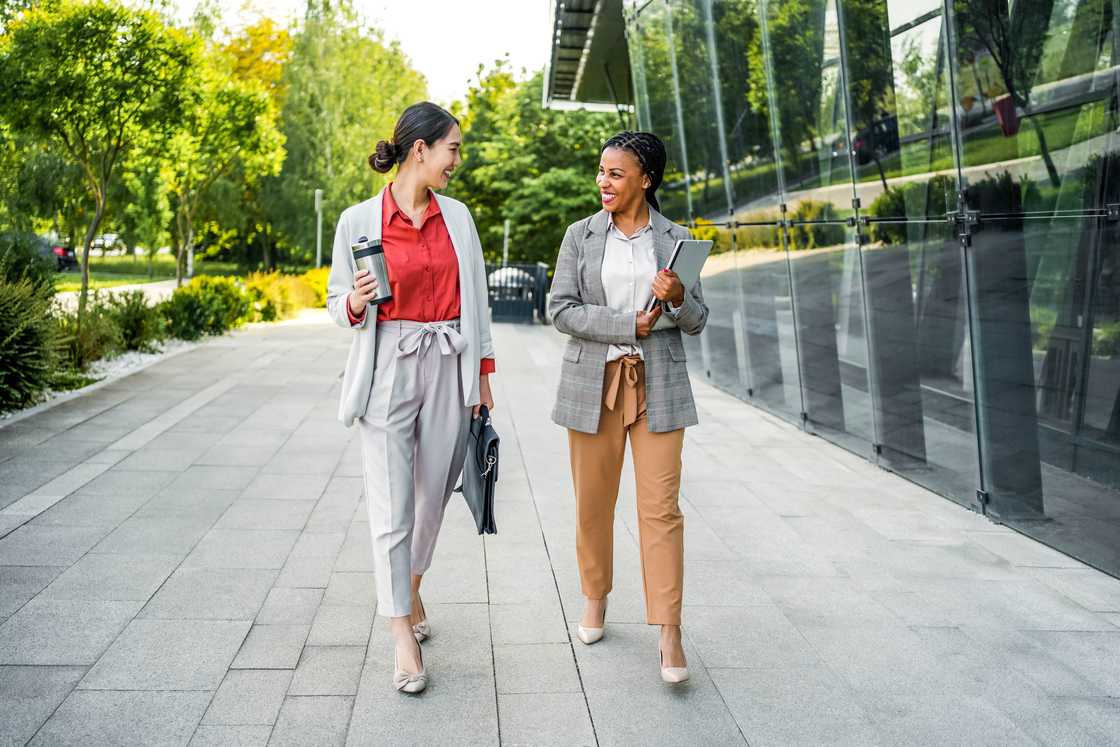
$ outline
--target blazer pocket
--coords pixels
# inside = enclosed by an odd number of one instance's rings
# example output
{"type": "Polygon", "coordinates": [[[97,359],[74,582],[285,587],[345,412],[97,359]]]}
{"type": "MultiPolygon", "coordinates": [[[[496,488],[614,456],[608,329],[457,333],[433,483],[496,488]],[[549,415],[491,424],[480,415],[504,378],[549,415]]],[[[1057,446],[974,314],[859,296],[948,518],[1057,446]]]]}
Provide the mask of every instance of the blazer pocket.
{"type": "Polygon", "coordinates": [[[675,340],[671,340],[668,345],[669,353],[672,360],[678,362],[682,362],[686,361],[686,355],[682,342],[675,340]]]}
{"type": "Polygon", "coordinates": [[[565,348],[563,355],[563,360],[574,363],[578,363],[580,359],[582,348],[581,343],[575,340],[569,340],[565,348]]]}

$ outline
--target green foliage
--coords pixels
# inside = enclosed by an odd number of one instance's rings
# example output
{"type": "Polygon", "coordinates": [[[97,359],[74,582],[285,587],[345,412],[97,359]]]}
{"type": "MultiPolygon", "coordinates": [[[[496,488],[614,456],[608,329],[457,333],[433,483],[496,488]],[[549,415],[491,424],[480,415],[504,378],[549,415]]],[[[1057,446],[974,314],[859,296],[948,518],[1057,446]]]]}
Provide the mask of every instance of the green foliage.
{"type": "Polygon", "coordinates": [[[469,89],[463,116],[464,162],[453,177],[448,194],[464,201],[472,211],[487,257],[500,257],[505,218],[511,219],[510,260],[552,263],[566,225],[600,209],[595,181],[601,144],[619,129],[618,118],[601,113],[551,111],[541,107],[543,75],[539,73],[524,81],[517,81],[505,62],[497,62],[488,72],[480,67],[478,80],[469,89]]]}
{"type": "Polygon", "coordinates": [[[1093,331],[1092,354],[1099,357],[1114,358],[1120,355],[1120,321],[1099,325],[1093,331]]]}
{"type": "Polygon", "coordinates": [[[303,274],[303,278],[314,294],[314,307],[322,308],[326,306],[327,287],[329,279],[330,267],[323,267],[309,270],[303,274]]]}
{"type": "Polygon", "coordinates": [[[372,196],[388,179],[370,169],[366,159],[379,138],[390,138],[398,115],[409,105],[426,98],[427,90],[423,77],[412,67],[397,43],[385,41],[378,33],[364,30],[351,3],[310,0],[304,21],[292,41],[291,56],[278,85],[285,90],[279,125],[285,139],[288,156],[279,175],[265,180],[261,188],[265,217],[284,237],[293,258],[306,262],[314,257],[316,235],[313,208],[314,189],[324,188],[324,224],[332,227],[342,209],[372,196]]]}
{"type": "Polygon", "coordinates": [[[55,327],[50,315],[50,297],[42,292],[42,286],[26,278],[13,282],[0,278],[0,411],[22,408],[34,403],[50,384],[57,353],[57,341],[55,327]]]}
{"type": "Polygon", "coordinates": [[[112,296],[109,302],[111,318],[119,331],[121,349],[125,351],[158,352],[158,343],[166,338],[166,322],[158,307],[149,304],[143,290],[134,290],[124,293],[119,293],[112,296]]]}
{"type": "Polygon", "coordinates": [[[880,194],[867,208],[869,217],[899,219],[898,222],[881,222],[871,223],[868,230],[871,241],[886,244],[905,244],[908,240],[908,230],[921,229],[921,223],[909,226],[905,219],[943,219],[950,208],[949,202],[956,190],[955,180],[946,175],[937,175],[926,181],[912,181],[894,186],[880,194]]]}
{"type": "Polygon", "coordinates": [[[90,293],[90,299],[81,317],[76,312],[61,312],[56,317],[58,336],[61,342],[64,366],[77,371],[84,371],[88,365],[94,361],[115,355],[123,350],[122,335],[108,298],[100,290],[90,293]]]}
{"type": "Polygon", "coordinates": [[[12,283],[25,279],[32,283],[40,292],[48,297],[53,295],[54,268],[51,261],[41,256],[36,249],[37,238],[32,234],[17,232],[0,234],[0,281],[12,283]]]}
{"type": "Polygon", "coordinates": [[[219,335],[242,324],[250,316],[250,298],[232,278],[200,276],[193,279],[189,284],[179,287],[163,305],[163,312],[168,322],[168,331],[175,337],[186,340],[195,340],[204,335],[219,335]]]}
{"type": "Polygon", "coordinates": [[[252,273],[246,283],[246,291],[250,300],[253,320],[269,322],[290,318],[303,308],[311,308],[325,304],[325,286],[322,304],[319,301],[319,294],[305,276],[284,275],[278,272],[252,273]]]}
{"type": "Polygon", "coordinates": [[[846,240],[845,225],[835,222],[822,222],[839,220],[832,202],[809,200],[801,200],[789,218],[794,222],[789,229],[792,249],[810,249],[840,245],[846,240]]]}
{"type": "MultiPolygon", "coordinates": [[[[95,207],[83,259],[88,259],[88,243],[97,232],[106,209],[110,186],[119,163],[140,136],[174,127],[181,119],[185,102],[193,93],[191,79],[197,44],[185,33],[166,25],[155,11],[135,10],[115,0],[61,0],[38,4],[11,22],[0,37],[0,117],[11,133],[48,144],[71,165],[80,169],[85,187],[95,207]]],[[[79,308],[84,307],[88,262],[83,261],[83,289],[79,308]]]]}

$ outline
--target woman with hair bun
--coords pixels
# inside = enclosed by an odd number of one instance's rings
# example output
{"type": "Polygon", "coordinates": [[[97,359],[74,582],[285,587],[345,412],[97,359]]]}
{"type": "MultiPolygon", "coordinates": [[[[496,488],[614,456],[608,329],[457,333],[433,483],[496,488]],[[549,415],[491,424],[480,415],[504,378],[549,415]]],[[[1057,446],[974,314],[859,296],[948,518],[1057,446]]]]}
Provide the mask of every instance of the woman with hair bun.
{"type": "Polygon", "coordinates": [[[627,439],[632,453],[636,479],[640,553],[648,624],[660,626],[659,652],[661,679],[676,684],[689,678],[680,630],[683,587],[683,518],[678,505],[684,428],[698,422],[680,334],[699,335],[709,316],[699,284],[687,292],[677,275],[665,268],[677,240],[689,238],[689,231],[661,216],[656,195],[668,159],[661,139],[649,132],[621,132],[603,145],[597,179],[603,210],[568,227],[559,251],[549,307],[555,328],[568,335],[553,420],[568,431],[577,516],[576,549],[585,607],[576,635],[585,644],[594,644],[604,636],[607,596],[612,587],[614,513],[627,439]],[[672,316],[673,326],[653,331],[662,312],[672,316]],[[651,296],[661,301],[651,312],[644,311],[651,296]]]}
{"type": "Polygon", "coordinates": [[[403,693],[420,693],[429,682],[419,645],[433,633],[418,592],[425,572],[429,568],[448,499],[463,467],[470,419],[479,416],[480,406],[494,407],[488,375],[495,371],[482,246],[472,217],[465,204],[440,194],[459,165],[462,138],[458,122],[448,111],[428,101],[408,106],[396,124],[392,140],[381,140],[368,160],[371,168],[384,174],[396,167],[396,178],[375,197],[345,209],[338,220],[326,303],[335,322],[355,332],[342,382],[339,417],[347,427],[357,422],[362,447],[363,473],[372,542],[378,611],[389,619],[395,644],[393,686],[403,693]],[[392,298],[371,307],[370,301],[386,295],[366,269],[358,272],[351,246],[379,240],[387,267],[392,298]]]}

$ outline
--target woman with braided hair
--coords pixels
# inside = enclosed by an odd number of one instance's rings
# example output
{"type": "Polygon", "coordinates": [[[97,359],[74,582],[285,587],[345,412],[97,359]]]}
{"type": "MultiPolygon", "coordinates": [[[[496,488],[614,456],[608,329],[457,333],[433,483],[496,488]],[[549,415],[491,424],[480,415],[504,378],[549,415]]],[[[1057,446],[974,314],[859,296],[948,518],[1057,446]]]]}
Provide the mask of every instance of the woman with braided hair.
{"type": "Polygon", "coordinates": [[[576,634],[585,645],[602,639],[608,595],[612,588],[614,511],[628,438],[635,468],[640,548],[647,623],[661,626],[659,649],[662,680],[673,684],[689,678],[680,632],[683,585],[683,518],[678,505],[684,428],[698,422],[680,333],[695,335],[703,330],[709,315],[698,283],[689,293],[666,265],[677,240],[690,237],[687,230],[662,217],[656,195],[667,161],[665,146],[652,132],[622,132],[608,140],[602,148],[597,180],[603,210],[569,226],[559,250],[549,307],[555,328],[568,335],[553,421],[567,429],[577,513],[577,557],[586,605],[576,634]],[[675,324],[654,331],[654,325],[664,312],[675,324]],[[651,295],[660,301],[651,312],[644,312],[651,295]]]}

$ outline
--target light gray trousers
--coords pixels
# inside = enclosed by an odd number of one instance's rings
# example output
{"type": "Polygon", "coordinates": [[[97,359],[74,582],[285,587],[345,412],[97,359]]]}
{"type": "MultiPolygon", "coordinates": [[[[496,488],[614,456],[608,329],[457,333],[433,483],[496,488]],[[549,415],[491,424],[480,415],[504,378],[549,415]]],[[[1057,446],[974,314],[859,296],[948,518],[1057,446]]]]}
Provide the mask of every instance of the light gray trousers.
{"type": "Polygon", "coordinates": [[[464,406],[458,355],[468,343],[458,332],[458,321],[431,323],[393,321],[378,323],[376,361],[369,407],[359,422],[379,613],[392,618],[411,614],[411,574],[422,574],[429,568],[448,499],[462,470],[472,409],[464,406]]]}

